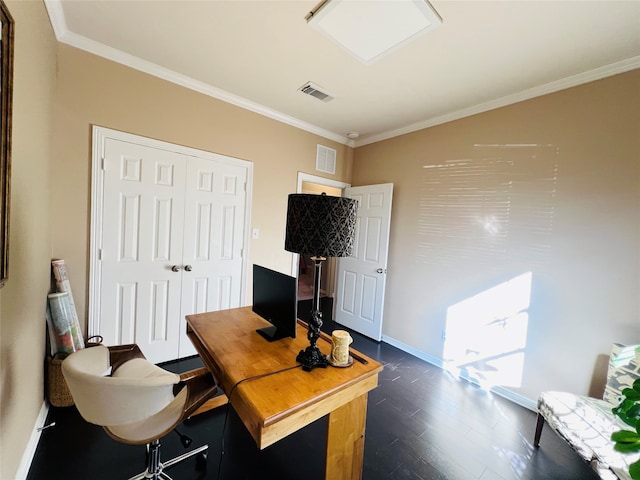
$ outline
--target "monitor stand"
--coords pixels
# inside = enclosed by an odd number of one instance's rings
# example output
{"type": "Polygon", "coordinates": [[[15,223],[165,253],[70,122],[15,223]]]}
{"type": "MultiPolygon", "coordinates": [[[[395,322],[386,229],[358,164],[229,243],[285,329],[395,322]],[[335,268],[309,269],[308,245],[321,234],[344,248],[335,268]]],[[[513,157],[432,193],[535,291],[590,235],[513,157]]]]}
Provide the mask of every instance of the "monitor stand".
{"type": "Polygon", "coordinates": [[[275,326],[268,326],[256,330],[261,336],[270,342],[273,341],[278,340],[285,337],[282,335],[278,335],[278,328],[275,326]]]}

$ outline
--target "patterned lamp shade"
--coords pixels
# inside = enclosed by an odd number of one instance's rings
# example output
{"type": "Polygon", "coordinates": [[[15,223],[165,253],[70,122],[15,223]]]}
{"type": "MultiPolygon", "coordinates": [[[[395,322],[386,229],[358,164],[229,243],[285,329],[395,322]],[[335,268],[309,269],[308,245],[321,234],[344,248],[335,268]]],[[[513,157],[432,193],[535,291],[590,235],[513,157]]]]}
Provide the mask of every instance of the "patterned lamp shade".
{"type": "Polygon", "coordinates": [[[305,194],[289,194],[288,201],[285,246],[285,250],[295,253],[320,257],[345,257],[351,255],[353,248],[355,234],[357,207],[357,200],[341,197],[323,195],[305,194]]]}

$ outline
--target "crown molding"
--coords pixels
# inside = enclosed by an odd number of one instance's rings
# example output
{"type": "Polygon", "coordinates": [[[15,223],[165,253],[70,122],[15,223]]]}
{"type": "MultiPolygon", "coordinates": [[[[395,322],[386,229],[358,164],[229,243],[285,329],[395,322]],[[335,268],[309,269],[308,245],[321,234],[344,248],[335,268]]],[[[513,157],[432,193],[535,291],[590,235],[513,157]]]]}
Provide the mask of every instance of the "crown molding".
{"type": "Polygon", "coordinates": [[[346,137],[316,126],[233,94],[187,76],[100,43],[69,31],[67,27],[60,0],[44,0],[57,40],[60,42],[162,79],[261,115],[348,146],[354,147],[354,141],[346,137]]]}
{"type": "Polygon", "coordinates": [[[510,95],[506,96],[465,109],[429,119],[400,128],[369,136],[362,137],[355,142],[355,148],[388,139],[470,116],[541,96],[629,71],[640,67],[640,55],[624,60],[545,84],[510,95]]]}
{"type": "Polygon", "coordinates": [[[324,129],[202,82],[79,35],[70,32],[67,27],[60,0],[44,0],[52,26],[58,41],[184,87],[297,128],[354,148],[385,140],[516,103],[632,70],[640,67],[640,55],[538,86],[464,109],[391,130],[371,135],[365,135],[354,141],[345,136],[324,129]]]}
{"type": "Polygon", "coordinates": [[[62,8],[60,0],[43,0],[52,26],[56,37],[60,42],[60,39],[68,29],[67,30],[66,22],[62,8]]]}

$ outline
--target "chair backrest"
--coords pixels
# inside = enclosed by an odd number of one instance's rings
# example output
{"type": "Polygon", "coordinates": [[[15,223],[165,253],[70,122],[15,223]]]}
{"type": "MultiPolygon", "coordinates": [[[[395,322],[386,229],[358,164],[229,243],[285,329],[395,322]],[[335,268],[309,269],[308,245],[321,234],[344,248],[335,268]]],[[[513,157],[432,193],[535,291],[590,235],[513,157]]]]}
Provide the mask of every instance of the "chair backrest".
{"type": "Polygon", "coordinates": [[[92,423],[103,426],[123,425],[143,420],[159,412],[174,400],[173,386],[180,381],[180,376],[162,369],[142,358],[130,360],[111,372],[109,349],[102,345],[76,351],[62,362],[62,371],[77,408],[84,419],[92,423]]]}
{"type": "Polygon", "coordinates": [[[606,384],[603,399],[613,406],[617,406],[620,402],[621,392],[624,388],[630,388],[635,380],[640,377],[640,358],[638,352],[639,345],[625,345],[614,343],[610,357],[606,384]]]}

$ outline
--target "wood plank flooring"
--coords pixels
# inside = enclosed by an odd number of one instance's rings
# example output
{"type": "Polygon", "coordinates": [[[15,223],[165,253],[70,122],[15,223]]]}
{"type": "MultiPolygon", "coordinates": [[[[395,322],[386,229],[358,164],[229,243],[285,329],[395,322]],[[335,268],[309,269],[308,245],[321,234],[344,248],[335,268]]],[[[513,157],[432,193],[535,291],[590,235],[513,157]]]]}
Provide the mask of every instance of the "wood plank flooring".
{"type": "MultiPolygon", "coordinates": [[[[364,480],[402,479],[443,480],[594,480],[599,477],[549,428],[544,429],[539,451],[532,447],[535,424],[535,413],[462,380],[455,379],[442,370],[385,343],[377,343],[352,332],[355,348],[381,362],[385,367],[379,378],[379,387],[369,394],[363,475],[364,480]]],[[[165,471],[175,480],[240,479],[319,480],[323,478],[325,455],[326,417],[262,451],[258,450],[232,408],[223,407],[189,419],[179,431],[193,438],[192,449],[207,442],[209,447],[207,472],[197,472],[192,458],[165,471]]],[[[79,416],[75,407],[61,408],[51,407],[48,420],[57,424],[43,431],[27,480],[87,479],[96,480],[127,479],[144,469],[145,447],[120,444],[108,437],[101,428],[87,423],[79,416]]],[[[170,434],[162,440],[163,459],[171,458],[185,451],[176,434],[170,434]]],[[[202,365],[198,357],[163,366],[173,371],[179,372],[202,365]]],[[[341,327],[326,319],[323,329],[328,332],[341,327]]]]}

